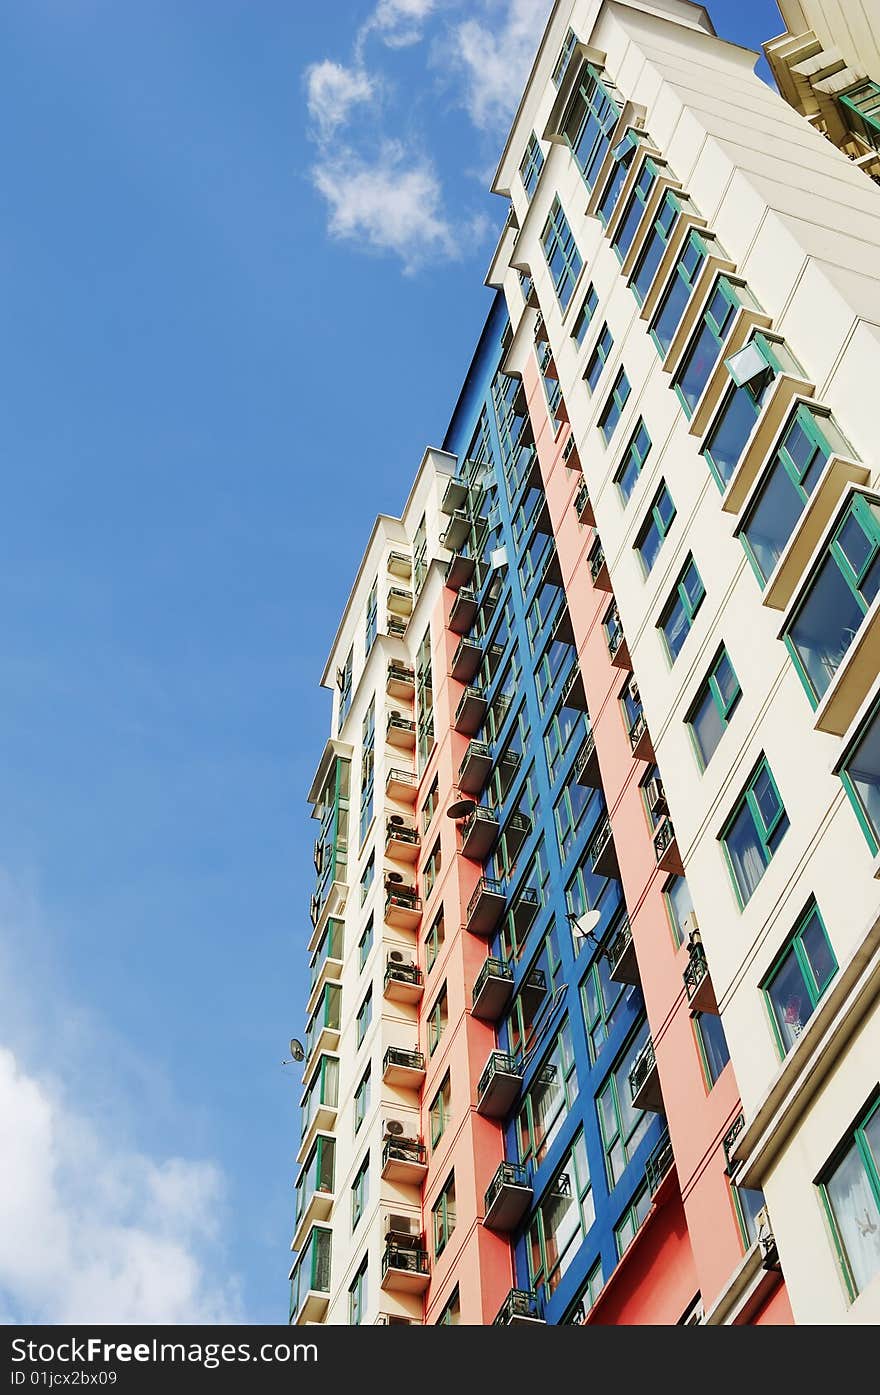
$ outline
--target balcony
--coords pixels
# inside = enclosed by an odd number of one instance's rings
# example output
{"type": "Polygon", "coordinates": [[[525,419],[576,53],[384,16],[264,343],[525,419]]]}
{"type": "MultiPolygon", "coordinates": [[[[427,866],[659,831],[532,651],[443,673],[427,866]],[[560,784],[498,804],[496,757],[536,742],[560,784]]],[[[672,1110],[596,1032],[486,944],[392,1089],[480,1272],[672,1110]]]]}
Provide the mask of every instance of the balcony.
{"type": "Polygon", "coordinates": [[[510,1054],[497,1050],[492,1052],[477,1087],[477,1110],[484,1118],[503,1119],[509,1114],[519,1094],[522,1082],[522,1071],[510,1054]]]}
{"type": "Polygon", "coordinates": [[[504,829],[504,834],[507,852],[508,860],[515,860],[525,842],[532,832],[532,823],[528,817],[520,813],[515,813],[508,819],[504,829]]]}
{"type": "Polygon", "coordinates": [[[484,938],[489,938],[494,933],[506,902],[506,892],[503,883],[483,876],[478,882],[468,904],[467,910],[466,929],[471,933],[484,938]]]}
{"type": "Polygon", "coordinates": [[[595,874],[606,878],[617,877],[619,873],[617,857],[610,820],[606,816],[601,822],[589,849],[592,869],[595,874]]]}
{"type": "Polygon", "coordinates": [[[482,647],[479,643],[467,638],[461,638],[453,656],[451,668],[451,676],[457,681],[469,684],[476,674],[482,662],[483,654],[482,647]]]}
{"type": "Polygon", "coordinates": [[[386,618],[386,629],[389,636],[399,638],[405,637],[407,628],[406,621],[392,614],[388,614],[386,618]]]}
{"type": "Polygon", "coordinates": [[[544,1320],[540,1315],[540,1309],[537,1296],[534,1290],[511,1289],[491,1325],[503,1327],[543,1324],[544,1320]]]}
{"type": "Polygon", "coordinates": [[[601,776],[593,731],[588,731],[584,739],[574,764],[573,773],[573,778],[576,783],[593,788],[601,788],[601,776]]]}
{"type": "Polygon", "coordinates": [[[567,605],[563,601],[550,629],[550,638],[554,641],[560,641],[570,645],[574,644],[574,632],[570,614],[567,605]]]}
{"type": "Polygon", "coordinates": [[[688,951],[688,963],[684,971],[683,978],[687,993],[688,1003],[692,1011],[717,1015],[718,1009],[707,961],[698,932],[695,932],[690,941],[688,951]]]}
{"type": "Polygon", "coordinates": [[[648,728],[643,712],[639,712],[635,718],[629,730],[629,737],[633,758],[648,762],[654,760],[654,752],[648,728]]]}
{"type": "Polygon", "coordinates": [[[640,983],[639,969],[629,919],[624,917],[623,921],[610,940],[604,955],[609,965],[609,977],[617,983],[634,985],[640,983]]]}
{"type": "Polygon", "coordinates": [[[410,579],[412,575],[412,559],[408,554],[398,551],[391,551],[388,557],[387,568],[388,572],[403,579],[410,579]]]}
{"type": "Polygon", "coordinates": [[[385,923],[391,927],[407,930],[418,930],[422,917],[422,900],[405,884],[387,887],[384,915],[385,923]]]}
{"type": "Polygon", "coordinates": [[[455,730],[460,734],[474,736],[483,724],[488,708],[487,700],[482,690],[476,687],[468,686],[464,690],[457,706],[454,721],[455,730]]]}
{"type": "Polygon", "coordinates": [[[729,1177],[733,1177],[741,1164],[741,1160],[736,1155],[736,1145],[739,1137],[745,1130],[745,1119],[744,1114],[740,1113],[722,1139],[722,1146],[726,1161],[725,1171],[729,1177]]]}
{"type": "Polygon", "coordinates": [[[404,664],[397,660],[391,660],[388,665],[386,687],[389,697],[409,702],[413,701],[415,690],[415,674],[413,668],[404,664]]]}
{"type": "Polygon", "coordinates": [[[388,1085],[411,1090],[419,1090],[425,1079],[425,1058],[422,1052],[391,1046],[386,1050],[383,1062],[383,1082],[388,1085]]]}
{"type": "Polygon", "coordinates": [[[528,1210],[533,1197],[533,1189],[530,1183],[526,1167],[522,1164],[504,1161],[499,1166],[485,1194],[484,1201],[485,1213],[483,1223],[486,1228],[502,1233],[514,1231],[528,1210]]]}
{"type": "Polygon", "coordinates": [[[445,586],[452,591],[458,591],[461,586],[470,584],[474,576],[476,568],[475,558],[456,552],[447,564],[445,572],[445,586]]]}
{"type": "Polygon", "coordinates": [[[674,1175],[675,1159],[668,1131],[664,1131],[663,1135],[647,1159],[645,1173],[651,1196],[660,1200],[667,1189],[663,1183],[671,1182],[674,1175]]]}
{"type": "Polygon", "coordinates": [[[624,635],[616,610],[613,617],[614,627],[606,632],[609,655],[613,666],[619,669],[632,672],[632,665],[627,645],[624,635]]]}
{"type": "Polygon", "coordinates": [[[653,1041],[649,1039],[638,1054],[629,1075],[629,1082],[632,1104],[635,1109],[646,1110],[663,1114],[663,1103],[653,1041]]]}
{"type": "Polygon", "coordinates": [[[476,618],[479,607],[476,593],[469,586],[462,586],[457,592],[450,611],[448,628],[453,632],[461,635],[470,630],[476,618]]]}
{"type": "Polygon", "coordinates": [[[386,779],[386,795],[392,799],[414,805],[416,800],[418,785],[418,779],[412,771],[408,771],[397,768],[393,768],[388,771],[386,779]]]}
{"type": "Polygon", "coordinates": [[[461,825],[461,854],[474,861],[483,861],[497,840],[499,832],[498,816],[491,810],[479,804],[461,825]]]}
{"type": "Polygon", "coordinates": [[[657,864],[662,871],[672,874],[683,875],[684,870],[671,820],[667,815],[662,818],[653,835],[653,839],[657,864]]]}
{"type": "Polygon", "coordinates": [[[439,539],[444,547],[453,552],[460,550],[470,536],[472,521],[468,514],[460,509],[456,509],[452,514],[446,529],[439,539]]]}
{"type": "Polygon", "coordinates": [[[520,943],[537,915],[541,905],[540,896],[536,888],[524,886],[513,896],[509,909],[518,940],[520,943]]]}
{"type": "Polygon", "coordinates": [[[574,435],[570,433],[562,455],[563,464],[568,468],[573,469],[582,470],[582,467],[574,437],[574,435]]]}
{"type": "Polygon", "coordinates": [[[427,1172],[427,1151],[424,1143],[417,1139],[402,1137],[388,1137],[383,1144],[381,1175],[383,1179],[402,1184],[413,1185],[420,1185],[427,1172]]]}
{"type": "Polygon", "coordinates": [[[573,508],[580,523],[591,527],[595,527],[595,517],[586,482],[582,480],[576,493],[573,508]]]}
{"type": "Polygon", "coordinates": [[[421,1294],[426,1290],[430,1281],[428,1253],[422,1249],[406,1248],[389,1243],[383,1253],[381,1287],[384,1291],[421,1294]]]}
{"type": "Polygon", "coordinates": [[[468,744],[458,772],[458,787],[462,793],[473,796],[478,796],[483,789],[493,764],[493,757],[490,747],[484,742],[472,739],[468,744]]]}
{"type": "Polygon", "coordinates": [[[414,750],[416,739],[416,729],[414,720],[392,713],[388,718],[386,730],[386,739],[387,743],[399,749],[414,750]]]}
{"type": "Polygon", "coordinates": [[[411,590],[393,586],[389,588],[387,602],[389,612],[395,615],[408,618],[412,614],[413,604],[413,595],[411,590]]]}
{"type": "Polygon", "coordinates": [[[587,711],[587,704],[583,679],[579,664],[575,662],[563,686],[562,693],[562,700],[564,704],[582,711],[587,711]]]}
{"type": "Polygon", "coordinates": [[[383,996],[386,1000],[411,1005],[418,1003],[423,994],[423,977],[421,969],[415,963],[399,962],[388,962],[385,972],[383,996]]]}
{"type": "Polygon", "coordinates": [[[417,861],[420,848],[420,838],[416,828],[405,823],[401,815],[391,815],[386,822],[386,833],[385,852],[387,857],[413,864],[417,861]]]}
{"type": "Polygon", "coordinates": [[[472,1015],[486,1022],[497,1023],[506,1011],[513,995],[514,975],[511,965],[505,961],[491,957],[486,959],[474,984],[472,996],[472,1015]]]}
{"type": "Polygon", "coordinates": [[[601,545],[597,542],[593,547],[588,557],[591,578],[593,585],[596,589],[609,593],[613,592],[604,551],[601,545]]]}
{"type": "Polygon", "coordinates": [[[450,477],[441,500],[440,508],[443,513],[451,516],[457,511],[462,511],[469,494],[469,485],[463,478],[450,477]]]}

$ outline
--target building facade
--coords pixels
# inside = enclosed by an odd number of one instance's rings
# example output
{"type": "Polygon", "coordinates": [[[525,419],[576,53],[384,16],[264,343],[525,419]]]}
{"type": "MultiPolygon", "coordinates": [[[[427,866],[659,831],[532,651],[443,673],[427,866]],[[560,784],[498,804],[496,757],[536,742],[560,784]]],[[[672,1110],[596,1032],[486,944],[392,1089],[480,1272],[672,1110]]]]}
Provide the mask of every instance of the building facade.
{"type": "MultiPolygon", "coordinates": [[[[880,379],[880,193],[869,161],[799,101],[785,100],[754,76],[755,55],[718,38],[703,7],[678,0],[559,0],[552,11],[493,183],[510,210],[487,277],[495,298],[441,449],[427,451],[401,519],[378,519],[323,674],[334,693],[333,726],[309,795],[318,824],[291,1303],[291,1322],[535,1324],[876,1322],[880,1313],[880,684],[880,517],[872,388],[880,379]]],[[[784,8],[790,38],[808,23],[825,56],[832,41],[807,3],[784,8]]],[[[847,71],[864,81],[854,54],[840,48],[847,71]]]]}

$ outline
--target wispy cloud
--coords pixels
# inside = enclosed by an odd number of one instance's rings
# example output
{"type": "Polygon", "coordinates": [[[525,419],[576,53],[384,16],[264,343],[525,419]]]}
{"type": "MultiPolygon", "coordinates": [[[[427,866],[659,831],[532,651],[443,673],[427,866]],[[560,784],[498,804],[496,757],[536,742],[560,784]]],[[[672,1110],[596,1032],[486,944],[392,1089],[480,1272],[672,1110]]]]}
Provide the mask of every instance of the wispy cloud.
{"type": "Polygon", "coordinates": [[[309,66],[305,74],[309,114],[321,139],[328,140],[342,124],[346,123],[353,106],[372,101],[376,95],[377,83],[362,66],[347,67],[343,64],[327,59],[309,66]]]}
{"type": "Polygon", "coordinates": [[[374,10],[360,30],[356,40],[359,51],[369,34],[376,33],[388,47],[395,48],[407,47],[420,41],[423,35],[425,23],[438,8],[439,0],[379,0],[374,10]]]}
{"type": "Polygon", "coordinates": [[[449,61],[458,68],[462,79],[462,102],[475,126],[480,130],[501,137],[506,123],[514,112],[551,8],[551,0],[490,0],[483,17],[471,17],[453,27],[451,42],[443,46],[449,61]]]}

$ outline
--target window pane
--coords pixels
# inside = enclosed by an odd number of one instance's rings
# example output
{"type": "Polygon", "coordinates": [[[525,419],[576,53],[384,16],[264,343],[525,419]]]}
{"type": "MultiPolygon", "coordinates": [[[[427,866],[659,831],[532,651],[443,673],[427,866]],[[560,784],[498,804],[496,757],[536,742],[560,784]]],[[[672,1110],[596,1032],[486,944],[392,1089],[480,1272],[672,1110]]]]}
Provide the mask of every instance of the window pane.
{"type": "Polygon", "coordinates": [[[709,441],[707,449],[722,483],[726,485],[731,478],[753,428],[758,414],[758,407],[752,394],[745,386],[734,390],[709,441]]]}
{"type": "Polygon", "coordinates": [[[714,669],[713,674],[726,709],[728,708],[740,691],[738,681],[729,657],[725,650],[714,669]]]}
{"type": "Polygon", "coordinates": [[[801,932],[800,937],[806,958],[813,974],[817,990],[821,993],[834,975],[837,969],[837,964],[819,915],[813,911],[801,932]]]}
{"type": "Polygon", "coordinates": [[[743,530],[760,573],[765,581],[769,578],[793,532],[805,506],[804,500],[781,463],[777,463],[753,508],[750,512],[743,530]]]}
{"type": "Polygon", "coordinates": [[[748,900],[764,873],[766,866],[763,848],[757,834],[751,814],[747,807],[743,807],[725,838],[725,843],[742,900],[748,900]]]}
{"type": "Polygon", "coordinates": [[[813,1005],[793,948],[786,957],[769,987],[768,992],[779,1034],[786,1052],[794,1045],[813,1012],[813,1005]]]}
{"type": "Polygon", "coordinates": [[[864,811],[876,835],[880,840],[880,718],[875,717],[847,765],[846,769],[864,811]]]}
{"type": "Polygon", "coordinates": [[[671,658],[675,659],[680,651],[690,627],[690,623],[680,600],[676,600],[663,627],[671,658]]]}
{"type": "Polygon", "coordinates": [[[714,1085],[730,1058],[727,1042],[720,1016],[712,1014],[701,1014],[697,1020],[704,1050],[709,1077],[714,1085]]]}
{"type": "Polygon", "coordinates": [[[825,693],[863,620],[863,609],[830,556],[822,565],[807,599],[790,628],[789,634],[817,698],[825,693]]]}
{"type": "Polygon", "coordinates": [[[779,797],[769,773],[766,767],[761,767],[752,785],[752,789],[765,831],[769,831],[781,808],[779,797]]]}
{"type": "Polygon", "coordinates": [[[725,729],[725,725],[712,694],[708,689],[701,703],[694,713],[691,722],[695,740],[698,747],[703,765],[707,765],[716,748],[725,729]]]}
{"type": "Polygon", "coordinates": [[[880,1270],[880,1210],[872,1190],[864,1164],[854,1143],[829,1181],[827,1187],[828,1196],[857,1291],[861,1291],[880,1270]]]}

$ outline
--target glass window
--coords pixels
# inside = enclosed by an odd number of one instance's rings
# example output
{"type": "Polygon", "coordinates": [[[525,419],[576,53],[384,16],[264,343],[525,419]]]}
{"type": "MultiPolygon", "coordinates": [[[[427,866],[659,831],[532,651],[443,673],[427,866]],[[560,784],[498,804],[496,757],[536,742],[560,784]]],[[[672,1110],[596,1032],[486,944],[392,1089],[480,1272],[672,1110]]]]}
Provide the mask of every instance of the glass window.
{"type": "Polygon", "coordinates": [[[595,391],[602,374],[605,365],[613,348],[613,338],[606,322],[602,328],[597,342],[588,360],[584,376],[590,391],[595,391]]]}
{"type": "Polygon", "coordinates": [[[422,825],[423,831],[426,831],[430,825],[439,803],[438,779],[435,777],[422,808],[422,825]]]}
{"type": "Polygon", "coordinates": [[[523,185],[527,198],[531,201],[545,160],[536,135],[531,132],[523,159],[520,166],[520,173],[523,185]]]}
{"type": "Polygon", "coordinates": [[[611,84],[590,64],[586,63],[582,66],[577,85],[568,106],[562,125],[562,132],[567,141],[587,187],[592,190],[606,154],[610,147],[611,137],[620,115],[621,107],[611,94],[611,84]]]}
{"type": "Polygon", "coordinates": [[[583,344],[588,329],[598,306],[598,297],[592,282],[586,292],[580,308],[575,317],[572,325],[571,336],[579,347],[583,344]]]}
{"type": "Polygon", "coordinates": [[[356,1026],[356,1039],[358,1048],[363,1041],[372,1019],[372,985],[368,990],[357,1013],[356,1026]]]}
{"type": "Polygon", "coordinates": [[[639,136],[631,127],[624,137],[613,150],[614,163],[610,174],[607,179],[596,209],[597,215],[603,226],[607,227],[614,213],[617,203],[639,147],[639,136]]]}
{"type": "Polygon", "coordinates": [[[435,1256],[440,1256],[455,1228],[456,1218],[455,1179],[453,1171],[448,1178],[440,1195],[432,1208],[434,1250],[435,1256]]]}
{"type": "Polygon", "coordinates": [[[351,1187],[351,1221],[353,1231],[366,1210],[369,1193],[369,1152],[367,1152],[357,1172],[351,1187]]]}
{"type": "Polygon", "coordinates": [[[432,1147],[436,1147],[440,1140],[450,1119],[451,1099],[451,1080],[449,1071],[447,1071],[438,1091],[431,1104],[429,1113],[430,1121],[430,1133],[432,1147]]]}
{"type": "Polygon", "coordinates": [[[742,298],[742,291],[726,278],[720,277],[702,317],[699,327],[691,340],[682,362],[674,377],[673,384],[688,416],[692,415],[716,365],[722,348],[742,298]]]}
{"type": "Polygon", "coordinates": [[[704,266],[706,255],[706,242],[697,232],[691,232],[676,264],[670,283],[661,300],[652,322],[650,331],[661,354],[665,358],[681,321],[695,286],[704,266]]]}
{"type": "Polygon", "coordinates": [[[362,872],[360,883],[360,905],[364,904],[375,877],[375,856],[372,852],[362,872]]]}
{"type": "Polygon", "coordinates": [[[741,905],[747,903],[761,879],[789,825],[788,818],[767,761],[762,756],[721,835],[721,841],[741,905]]]}
{"type": "Polygon", "coordinates": [[[358,1132],[370,1108],[370,1093],[371,1069],[368,1065],[356,1089],[354,1099],[354,1122],[355,1133],[358,1132]]]}
{"type": "Polygon", "coordinates": [[[612,1029],[617,1010],[622,1002],[624,985],[611,981],[608,957],[601,952],[594,961],[582,985],[581,994],[588,1039],[591,1061],[595,1062],[612,1029]]]}
{"type": "Polygon", "coordinates": [[[834,1233],[839,1258],[850,1295],[854,1299],[880,1271],[880,1101],[875,1098],[859,1122],[843,1142],[821,1185],[834,1233]]]}
{"type": "Polygon", "coordinates": [[[444,1306],[437,1320],[437,1325],[459,1325],[461,1321],[460,1298],[458,1285],[456,1286],[447,1302],[444,1306]]]}
{"type": "Polygon", "coordinates": [[[645,575],[649,574],[657,558],[662,544],[676,516],[675,506],[666,486],[662,480],[660,486],[650,506],[648,515],[638,533],[634,546],[639,555],[645,575]]]}
{"type": "Polygon", "coordinates": [[[704,769],[714,753],[727,726],[741,695],[739,682],[726,650],[723,645],[715,658],[707,678],[701,686],[694,702],[685,720],[689,726],[700,769],[704,769]]]}
{"type": "Polygon", "coordinates": [[[368,595],[366,607],[365,636],[365,657],[369,655],[377,637],[378,615],[378,579],[374,579],[372,586],[368,595]]]}
{"type": "Polygon", "coordinates": [[[612,239],[612,246],[619,260],[624,261],[634,240],[657,176],[657,167],[650,158],[646,158],[637,178],[633,191],[629,198],[617,229],[612,239]]]}
{"type": "Polygon", "coordinates": [[[715,1084],[730,1058],[729,1050],[720,1015],[715,1014],[699,1012],[694,1015],[694,1027],[699,1045],[701,1058],[710,1088],[715,1084]]]}
{"type": "Polygon", "coordinates": [[[357,1326],[363,1324],[367,1301],[367,1290],[368,1256],[365,1256],[349,1289],[349,1325],[357,1326]]]}
{"type": "Polygon", "coordinates": [[[442,864],[440,840],[439,836],[423,868],[423,874],[424,894],[426,898],[431,894],[442,864]]]}
{"type": "Polygon", "coordinates": [[[551,77],[555,87],[561,86],[576,45],[577,39],[573,30],[569,28],[564,42],[559,54],[551,77]]]}
{"type": "Polygon", "coordinates": [[[650,1125],[651,1115],[633,1107],[629,1076],[636,1058],[648,1039],[649,1034],[647,1021],[643,1020],[621,1054],[611,1073],[597,1095],[597,1106],[605,1156],[609,1187],[613,1188],[620,1179],[627,1164],[650,1125]]]}
{"type": "Polygon", "coordinates": [[[683,944],[688,935],[684,925],[686,917],[693,912],[694,907],[686,879],[682,876],[673,876],[666,884],[663,892],[674,940],[678,948],[683,944]]]}
{"type": "Polygon", "coordinates": [[[658,625],[671,664],[677,658],[705,596],[705,590],[692,556],[689,556],[677,582],[673,594],[663,611],[658,625]]]}
{"type": "Polygon", "coordinates": [[[344,723],[351,705],[352,693],[353,663],[353,648],[349,653],[342,668],[337,670],[336,679],[339,692],[338,722],[337,731],[340,731],[344,723]]]}
{"type": "Polygon", "coordinates": [[[426,938],[426,968],[429,973],[434,965],[444,942],[445,935],[444,916],[442,908],[431,925],[426,938]]]}
{"type": "Polygon", "coordinates": [[[429,1054],[433,1054],[437,1048],[448,1023],[448,1000],[446,983],[444,983],[428,1015],[428,1032],[429,1054]]]}
{"type": "Polygon", "coordinates": [[[628,501],[646,461],[651,448],[651,441],[643,419],[640,418],[620,464],[616,470],[614,478],[624,503],[628,501]]]}
{"type": "Polygon", "coordinates": [[[607,446],[613,434],[630,394],[630,385],[624,369],[620,368],[611,392],[601,412],[598,423],[599,428],[607,446]]]}
{"type": "Polygon", "coordinates": [[[563,1160],[559,1170],[539,1203],[526,1235],[531,1287],[537,1290],[543,1288],[548,1295],[554,1292],[577,1253],[595,1218],[595,1212],[584,1136],[582,1132],[576,1136],[572,1147],[563,1160]]]}
{"type": "Polygon", "coordinates": [[[572,233],[558,197],[556,196],[542,234],[542,246],[560,306],[564,310],[569,304],[574,287],[583,264],[572,233]]]}
{"type": "Polygon", "coordinates": [[[880,849],[880,705],[875,705],[868,717],[852,748],[844,758],[841,769],[841,778],[872,852],[876,855],[880,849]]]}
{"type": "Polygon", "coordinates": [[[649,1188],[644,1184],[639,1190],[615,1228],[615,1234],[618,1256],[622,1257],[635,1237],[648,1214],[651,1206],[651,1198],[649,1188]]]}
{"type": "Polygon", "coordinates": [[[837,528],[800,604],[785,633],[785,640],[812,703],[817,705],[844,659],[880,586],[880,506],[858,494],[852,500],[837,528]]]}
{"type": "Polygon", "coordinates": [[[796,926],[762,987],[769,1008],[778,1046],[783,1057],[794,1046],[838,969],[838,965],[817,905],[814,900],[796,926]]]}
{"type": "Polygon", "coordinates": [[[758,1215],[765,1205],[764,1193],[759,1190],[732,1186],[731,1188],[743,1243],[747,1249],[757,1241],[758,1215]]]}
{"type": "Polygon", "coordinates": [[[638,258],[635,270],[628,283],[639,305],[644,303],[656,275],[682,207],[682,199],[671,191],[667,191],[661,202],[653,224],[638,258]]]}
{"type": "Polygon", "coordinates": [[[864,143],[875,151],[880,152],[880,84],[869,78],[847,91],[838,98],[840,109],[849,130],[855,133],[864,143]]]}
{"type": "Polygon", "coordinates": [[[578,1081],[569,1023],[566,1019],[543,1066],[538,1072],[521,1106],[518,1118],[518,1130],[520,1162],[532,1162],[536,1166],[542,1162],[578,1095],[578,1081]]]}
{"type": "MultiPolygon", "coordinates": [[[[803,370],[782,341],[773,339],[762,332],[757,332],[747,347],[755,350],[766,365],[764,370],[739,385],[732,384],[716,418],[703,453],[719,489],[724,490],[732,477],[753,430],[758,417],[779,373],[785,371],[803,378],[803,370]]],[[[735,360],[728,360],[728,369],[732,377],[731,364],[735,360]]]]}
{"type": "Polygon", "coordinates": [[[363,970],[369,957],[374,940],[374,923],[372,914],[369,918],[360,938],[358,946],[358,953],[359,971],[363,970]]]}

